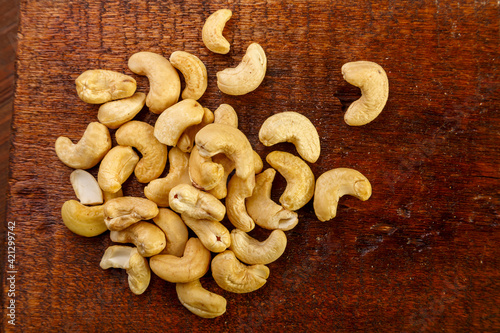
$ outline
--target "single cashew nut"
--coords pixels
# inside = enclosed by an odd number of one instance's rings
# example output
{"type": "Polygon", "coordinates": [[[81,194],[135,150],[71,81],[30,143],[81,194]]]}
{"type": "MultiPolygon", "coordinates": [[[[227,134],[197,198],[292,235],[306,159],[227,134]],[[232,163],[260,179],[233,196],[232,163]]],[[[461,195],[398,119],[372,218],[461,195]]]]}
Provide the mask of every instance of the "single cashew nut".
{"type": "Polygon", "coordinates": [[[144,75],[148,77],[150,85],[146,100],[146,104],[150,111],[156,114],[159,114],[169,107],[177,103],[180,94],[181,86],[179,75],[176,70],[167,59],[159,54],[148,52],[139,52],[132,55],[129,59],[128,66],[131,71],[139,75],[144,75]]]}
{"type": "Polygon", "coordinates": [[[174,283],[187,283],[198,279],[207,273],[210,266],[211,255],[210,251],[206,249],[198,238],[190,238],[186,244],[185,250],[182,257],[166,254],[159,254],[150,258],[150,267],[155,274],[162,279],[174,283]]]}
{"type": "Polygon", "coordinates": [[[108,229],[114,231],[120,231],[142,220],[148,220],[154,218],[159,212],[157,205],[153,202],[144,198],[124,196],[126,197],[121,197],[110,200],[104,204],[104,220],[108,229]]]}
{"type": "Polygon", "coordinates": [[[299,155],[305,160],[311,163],[316,162],[320,155],[320,142],[318,133],[315,127],[309,119],[300,113],[289,111],[275,114],[266,119],[262,125],[259,132],[259,140],[266,146],[270,146],[282,142],[290,142],[294,144],[299,155]]]}
{"type": "Polygon", "coordinates": [[[284,253],[287,243],[287,239],[283,230],[273,230],[270,234],[267,239],[261,242],[238,229],[233,229],[231,232],[231,241],[230,250],[232,250],[238,259],[247,264],[260,264],[265,265],[275,261],[284,253]]]}
{"type": "Polygon", "coordinates": [[[75,144],[67,137],[58,137],[55,143],[55,150],[58,157],[65,165],[75,169],[88,169],[98,164],[112,147],[111,137],[107,127],[97,122],[90,122],[79,142],[75,144]]]}
{"type": "Polygon", "coordinates": [[[229,181],[227,188],[227,195],[225,199],[227,210],[227,217],[234,226],[246,232],[253,230],[255,226],[255,223],[248,213],[244,200],[252,196],[252,195],[255,184],[255,178],[243,179],[234,174],[229,181]]]}
{"type": "Polygon", "coordinates": [[[228,230],[224,225],[217,221],[201,219],[195,219],[185,214],[181,214],[182,218],[186,225],[195,233],[202,243],[209,251],[218,253],[224,251],[230,246],[231,240],[230,234],[228,230]]]}
{"type": "Polygon", "coordinates": [[[204,108],[204,115],[202,119],[201,123],[188,127],[182,134],[179,138],[177,142],[176,146],[184,152],[190,152],[193,148],[195,141],[195,137],[198,131],[206,125],[214,122],[214,113],[207,108],[204,108]]]}
{"type": "Polygon", "coordinates": [[[225,155],[221,153],[213,156],[212,159],[213,162],[221,165],[224,171],[223,175],[221,179],[212,189],[208,190],[208,193],[213,194],[218,200],[225,198],[227,195],[227,181],[229,176],[234,169],[234,162],[225,155]]]}
{"type": "Polygon", "coordinates": [[[201,60],[196,56],[190,53],[183,51],[174,51],[169,58],[171,64],[183,74],[185,80],[186,86],[182,93],[181,97],[184,99],[192,99],[197,100],[202,97],[207,87],[207,71],[205,66],[201,60]]]}
{"type": "Polygon", "coordinates": [[[313,173],[309,166],[300,158],[292,154],[281,151],[273,151],[266,156],[266,161],[286,179],[287,185],[279,200],[283,207],[289,210],[294,211],[300,209],[311,200],[314,194],[315,186],[315,178],[313,173]]]}
{"type": "Polygon", "coordinates": [[[83,73],[75,80],[77,93],[78,95],[84,102],[94,104],[100,104],[119,99],[130,97],[136,92],[136,80],[129,76],[110,70],[88,70],[83,73]]]}
{"type": "Polygon", "coordinates": [[[250,266],[247,266],[239,261],[231,250],[227,250],[213,257],[211,265],[212,276],[218,285],[225,290],[236,293],[246,293],[254,291],[262,287],[266,283],[269,276],[269,269],[267,266],[259,264],[250,266]]]}
{"type": "Polygon", "coordinates": [[[387,74],[381,66],[376,63],[368,61],[358,61],[346,63],[342,66],[341,71],[344,78],[348,83],[360,88],[362,96],[351,104],[344,116],[345,122],[351,126],[359,126],[364,125],[374,120],[382,111],[387,101],[389,92],[389,86],[387,74]]]}
{"type": "Polygon", "coordinates": [[[84,170],[80,169],[76,169],[71,173],[70,177],[70,181],[74,190],[75,194],[79,200],[81,204],[86,205],[95,205],[103,203],[103,194],[101,189],[96,179],[88,172],[84,170]]]}
{"type": "Polygon", "coordinates": [[[98,176],[98,181],[99,185],[103,191],[114,193],[120,190],[122,185],[133,172],[139,160],[139,157],[130,146],[115,146],[103,158],[99,167],[98,176]]]}
{"type": "Polygon", "coordinates": [[[323,173],[316,181],[316,187],[314,195],[314,210],[317,217],[320,221],[326,221],[332,219],[336,216],[338,201],[344,195],[351,195],[363,201],[368,200],[372,192],[372,188],[370,183],[366,177],[358,171],[350,168],[336,168],[323,173]]]}
{"type": "Polygon", "coordinates": [[[127,122],[131,120],[141,111],[145,104],[146,98],[146,94],[137,91],[133,96],[124,99],[108,102],[100,106],[97,115],[99,122],[111,129],[115,129],[127,122]]]}
{"type": "Polygon", "coordinates": [[[86,206],[75,200],[69,200],[62,205],[61,214],[63,222],[69,230],[78,235],[88,237],[93,237],[104,233],[107,229],[104,219],[103,205],[95,206],[86,206]]]}
{"type": "Polygon", "coordinates": [[[154,223],[163,231],[166,237],[166,246],[162,253],[163,254],[169,254],[180,257],[183,254],[188,237],[188,229],[181,217],[171,210],[166,208],[160,208],[157,216],[153,218],[154,223]]]}
{"type": "Polygon", "coordinates": [[[195,146],[191,152],[189,162],[189,173],[193,186],[198,189],[206,191],[213,189],[222,179],[224,176],[224,169],[222,165],[217,163],[214,163],[210,157],[206,158],[200,155],[197,147],[195,146]]]}
{"type": "Polygon", "coordinates": [[[211,51],[215,53],[223,54],[227,54],[230,49],[230,43],[223,37],[222,33],[226,23],[232,16],[232,11],[228,9],[220,9],[210,15],[207,19],[202,29],[202,38],[203,42],[207,48],[211,51]]]}
{"type": "Polygon", "coordinates": [[[232,106],[228,104],[221,104],[214,112],[214,123],[224,124],[232,126],[236,128],[238,128],[238,117],[236,112],[232,106]]]}
{"type": "Polygon", "coordinates": [[[161,175],[166,165],[168,154],[168,148],[157,140],[154,135],[154,128],[147,123],[139,121],[130,121],[123,125],[116,131],[115,136],[118,144],[124,146],[131,146],[136,148],[141,153],[142,157],[136,165],[134,171],[134,173],[140,183],[148,183],[161,175]]]}
{"type": "Polygon", "coordinates": [[[101,269],[116,268],[125,269],[128,275],[128,279],[129,287],[134,294],[140,295],[146,290],[149,285],[151,277],[151,271],[149,267],[147,259],[139,254],[137,248],[119,245],[115,245],[107,248],[101,260],[100,265],[101,269]]]}
{"type": "Polygon", "coordinates": [[[217,72],[217,85],[222,92],[229,95],[243,95],[248,93],[257,89],[264,79],[267,68],[267,60],[266,55],[262,47],[256,43],[251,43],[248,48],[240,64],[234,68],[227,68],[222,71],[217,72]]]}
{"type": "Polygon", "coordinates": [[[199,279],[186,283],[176,283],[176,290],[180,303],[191,312],[203,318],[214,318],[220,316],[225,313],[227,302],[225,298],[209,291],[202,287],[200,280],[199,279]]]}
{"type": "Polygon", "coordinates": [[[169,196],[169,201],[171,209],[180,214],[197,219],[205,219],[215,221],[220,221],[225,217],[226,210],[225,206],[220,201],[210,194],[197,189],[191,185],[185,184],[180,184],[171,189],[169,196]]]}
{"type": "Polygon", "coordinates": [[[155,225],[144,221],[140,221],[120,231],[110,231],[110,237],[111,241],[119,243],[131,243],[135,245],[139,253],[144,257],[150,257],[159,253],[162,252],[166,245],[166,239],[165,235],[161,229],[155,225]]]}

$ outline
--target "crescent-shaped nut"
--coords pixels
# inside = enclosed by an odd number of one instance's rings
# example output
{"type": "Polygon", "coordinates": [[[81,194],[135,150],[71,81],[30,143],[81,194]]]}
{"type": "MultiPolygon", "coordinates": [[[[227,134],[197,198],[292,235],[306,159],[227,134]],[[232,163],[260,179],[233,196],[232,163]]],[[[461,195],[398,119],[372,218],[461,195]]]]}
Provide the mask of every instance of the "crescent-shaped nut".
{"type": "Polygon", "coordinates": [[[162,254],[169,254],[180,257],[183,254],[188,237],[188,229],[181,217],[171,210],[166,208],[160,208],[157,216],[153,218],[154,223],[163,231],[166,237],[166,241],[167,243],[165,248],[162,252],[162,254]]]}
{"type": "Polygon", "coordinates": [[[212,161],[212,158],[208,157],[209,158],[202,157],[199,153],[198,148],[195,146],[191,152],[189,162],[189,173],[193,186],[198,189],[206,191],[213,189],[222,179],[224,176],[224,169],[222,165],[212,161]]]}
{"type": "Polygon", "coordinates": [[[231,250],[227,250],[213,257],[211,265],[212,276],[218,285],[225,290],[236,293],[246,293],[254,291],[262,287],[266,283],[269,276],[269,269],[267,266],[259,264],[250,266],[247,266],[239,261],[231,250]]]}
{"type": "Polygon", "coordinates": [[[78,235],[86,237],[93,237],[104,233],[107,229],[104,219],[103,205],[93,206],[86,206],[75,200],[69,200],[62,205],[61,214],[63,222],[69,230],[78,235]]]}
{"type": "Polygon", "coordinates": [[[161,175],[166,165],[168,154],[168,148],[157,140],[154,135],[154,128],[147,123],[140,121],[130,121],[120,127],[115,134],[116,140],[119,145],[134,147],[141,153],[142,157],[135,166],[134,173],[140,183],[148,183],[161,175]]]}
{"type": "Polygon", "coordinates": [[[243,95],[248,93],[257,89],[264,79],[267,68],[267,60],[266,55],[262,47],[257,43],[251,43],[247,49],[241,63],[234,68],[227,68],[222,71],[217,72],[217,85],[222,92],[229,95],[243,95]]]}
{"type": "Polygon", "coordinates": [[[210,251],[206,249],[198,238],[190,238],[186,244],[185,250],[182,257],[166,254],[162,254],[156,255],[150,258],[150,267],[155,274],[162,279],[174,283],[187,283],[198,279],[205,275],[209,269],[210,265],[211,255],[210,251]]]}
{"type": "Polygon", "coordinates": [[[166,239],[165,235],[161,229],[155,225],[144,221],[140,221],[120,231],[110,231],[110,237],[111,241],[119,243],[131,243],[136,246],[140,254],[144,257],[149,257],[158,254],[163,251],[166,245],[166,239]]]}
{"type": "Polygon", "coordinates": [[[315,127],[309,119],[302,114],[292,111],[288,111],[275,114],[266,119],[262,125],[259,132],[259,140],[266,146],[270,146],[282,142],[289,142],[294,144],[299,155],[305,160],[311,163],[316,162],[320,155],[320,149],[321,151],[319,136],[315,127]]]}
{"type": "Polygon", "coordinates": [[[99,163],[110,149],[112,146],[111,136],[107,127],[97,122],[90,122],[81,138],[75,145],[68,137],[58,137],[55,143],[55,150],[58,157],[65,165],[75,169],[88,169],[93,167],[99,163]]]}
{"type": "Polygon", "coordinates": [[[133,172],[139,160],[139,157],[131,147],[127,146],[115,146],[103,158],[100,164],[98,174],[98,181],[99,185],[103,191],[114,193],[120,190],[122,185],[133,172]]]}
{"type": "Polygon", "coordinates": [[[205,22],[202,31],[202,38],[203,42],[207,48],[211,51],[215,53],[223,54],[227,54],[230,49],[230,43],[224,38],[222,33],[226,23],[232,16],[232,11],[228,9],[220,9],[210,15],[205,22]]]}
{"type": "Polygon", "coordinates": [[[314,210],[317,217],[320,221],[326,221],[332,219],[336,216],[338,201],[344,195],[351,195],[363,201],[368,200],[372,193],[372,188],[370,183],[366,177],[358,171],[350,168],[336,168],[323,173],[316,181],[316,186],[314,196],[314,210]]]}
{"type": "Polygon", "coordinates": [[[153,202],[144,198],[124,196],[110,200],[104,204],[104,214],[105,218],[104,220],[109,230],[120,231],[142,220],[148,220],[154,218],[159,212],[157,205],[153,202]]]}
{"type": "Polygon", "coordinates": [[[186,86],[182,93],[181,97],[184,99],[192,99],[197,100],[202,97],[207,88],[207,71],[205,66],[201,60],[196,56],[190,53],[183,51],[174,51],[169,58],[171,65],[181,72],[184,77],[186,86]]]}
{"type": "Polygon", "coordinates": [[[225,298],[207,290],[202,286],[200,280],[196,280],[188,283],[176,283],[176,290],[180,303],[191,312],[203,318],[214,318],[220,316],[225,313],[227,302],[225,298]]]}
{"type": "Polygon", "coordinates": [[[220,221],[224,218],[226,211],[224,204],[223,204],[211,194],[201,191],[191,185],[185,184],[180,184],[170,190],[169,199],[170,207],[177,213],[197,219],[205,219],[215,221],[220,221]]]}
{"type": "Polygon", "coordinates": [[[119,127],[123,124],[131,120],[141,111],[145,104],[146,98],[146,94],[137,91],[133,96],[120,100],[108,102],[100,106],[97,115],[99,122],[111,129],[115,129],[119,127]]]}
{"type": "Polygon", "coordinates": [[[231,239],[230,234],[228,230],[224,225],[217,221],[201,219],[195,219],[182,213],[182,218],[185,223],[197,236],[203,244],[209,251],[218,253],[222,252],[228,248],[231,243],[231,239]]]}
{"type": "Polygon", "coordinates": [[[81,204],[86,205],[95,205],[103,203],[103,193],[97,181],[92,174],[84,170],[80,169],[76,169],[71,173],[70,177],[70,181],[74,190],[75,194],[79,200],[81,204]]]}
{"type": "Polygon", "coordinates": [[[136,80],[131,77],[115,71],[107,70],[87,70],[80,75],[75,81],[76,85],[77,94],[84,102],[94,104],[100,104],[119,99],[130,97],[136,92],[136,80]]]}
{"type": "Polygon", "coordinates": [[[368,61],[358,61],[346,63],[342,66],[341,71],[344,78],[348,83],[360,88],[362,96],[351,104],[344,116],[345,122],[351,126],[359,126],[364,125],[374,120],[382,111],[387,101],[389,92],[389,86],[387,74],[381,66],[376,63],[368,61]]]}
{"type": "Polygon", "coordinates": [[[309,166],[300,158],[292,154],[281,151],[273,151],[266,156],[266,161],[284,177],[287,183],[287,185],[279,200],[283,207],[289,210],[294,211],[300,209],[311,200],[314,194],[315,186],[315,178],[313,173],[309,166]]]}
{"type": "Polygon", "coordinates": [[[214,116],[214,123],[224,124],[232,126],[236,128],[238,128],[238,116],[236,112],[232,106],[228,104],[222,104],[213,112],[214,116]]]}
{"type": "Polygon", "coordinates": [[[193,148],[195,141],[195,137],[198,131],[206,125],[214,122],[214,113],[210,110],[208,108],[204,108],[204,115],[201,122],[199,124],[188,127],[182,134],[179,138],[177,142],[176,146],[184,152],[191,152],[193,148]]]}
{"type": "Polygon", "coordinates": [[[225,199],[227,210],[227,216],[230,221],[235,227],[244,231],[248,232],[254,229],[255,223],[248,213],[245,203],[245,199],[251,197],[255,186],[255,177],[251,183],[251,178],[243,179],[234,174],[229,181],[227,188],[227,195],[225,199]]]}
{"type": "Polygon", "coordinates": [[[150,111],[156,114],[159,114],[169,107],[173,105],[178,101],[181,89],[181,85],[179,76],[176,70],[166,58],[159,54],[148,52],[139,52],[132,55],[128,61],[128,66],[131,71],[139,75],[144,75],[148,77],[150,87],[146,100],[146,104],[150,111]]]}
{"type": "Polygon", "coordinates": [[[162,143],[169,146],[175,146],[183,132],[189,127],[201,123],[205,112],[203,107],[196,101],[192,99],[187,99],[179,102],[165,110],[157,119],[154,128],[154,136],[162,143]]]}
{"type": "Polygon", "coordinates": [[[270,234],[267,239],[261,242],[238,229],[233,229],[231,232],[231,241],[230,250],[232,250],[238,259],[247,264],[259,264],[266,265],[275,261],[284,253],[287,243],[287,239],[283,230],[273,230],[270,234]]]}
{"type": "Polygon", "coordinates": [[[263,228],[271,230],[277,229],[284,230],[292,230],[298,223],[298,214],[277,204],[271,199],[271,193],[272,185],[276,172],[274,169],[270,168],[255,176],[256,178],[255,187],[251,196],[246,199],[246,209],[249,215],[257,225],[263,228]]]}

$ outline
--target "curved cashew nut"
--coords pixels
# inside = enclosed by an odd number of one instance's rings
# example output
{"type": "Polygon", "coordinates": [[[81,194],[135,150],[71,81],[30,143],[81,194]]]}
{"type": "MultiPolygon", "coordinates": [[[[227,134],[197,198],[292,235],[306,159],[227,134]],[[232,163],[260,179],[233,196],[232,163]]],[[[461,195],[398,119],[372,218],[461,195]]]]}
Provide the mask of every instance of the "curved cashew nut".
{"type": "Polygon", "coordinates": [[[88,169],[98,164],[112,147],[111,137],[107,127],[97,122],[90,122],[83,135],[76,145],[67,137],[58,137],[55,143],[55,150],[58,157],[65,165],[75,169],[88,169]]]}
{"type": "Polygon", "coordinates": [[[183,51],[174,51],[169,58],[171,64],[183,74],[185,80],[186,86],[182,93],[181,97],[184,99],[192,99],[197,100],[202,97],[207,87],[207,71],[205,66],[201,60],[196,56],[190,53],[183,51]]]}
{"type": "Polygon", "coordinates": [[[298,223],[298,214],[275,203],[271,198],[271,191],[272,185],[276,172],[274,169],[270,168],[256,176],[256,183],[252,195],[246,199],[246,208],[249,215],[255,223],[263,228],[272,230],[276,229],[285,230],[292,230],[298,223]]]}
{"type": "Polygon", "coordinates": [[[141,153],[142,157],[136,165],[134,171],[138,181],[142,183],[148,183],[161,175],[166,165],[168,154],[168,148],[157,140],[154,135],[154,128],[147,123],[140,121],[130,121],[120,127],[115,134],[116,140],[119,145],[135,147],[141,153]]]}
{"type": "Polygon", "coordinates": [[[148,220],[153,218],[160,212],[156,204],[148,199],[136,197],[132,197],[124,196],[126,197],[121,197],[110,200],[104,204],[104,220],[109,230],[120,231],[142,220],[148,220]]]}
{"type": "Polygon", "coordinates": [[[236,128],[238,128],[238,117],[236,112],[232,106],[228,104],[221,104],[214,112],[214,123],[224,124],[232,126],[236,128]]]}
{"type": "Polygon", "coordinates": [[[151,271],[149,267],[147,259],[141,256],[138,252],[137,248],[119,245],[115,245],[107,248],[101,260],[100,265],[101,269],[116,268],[125,269],[128,275],[128,279],[129,287],[134,294],[140,295],[146,290],[149,285],[151,277],[151,271]]]}
{"type": "Polygon", "coordinates": [[[265,52],[260,45],[256,43],[251,43],[248,48],[240,64],[234,68],[227,68],[222,71],[217,72],[217,85],[222,92],[229,95],[244,95],[258,88],[264,79],[267,68],[267,60],[265,52]]]}
{"type": "Polygon", "coordinates": [[[231,240],[230,234],[228,230],[224,225],[217,221],[202,219],[196,219],[189,216],[185,214],[181,214],[182,218],[186,225],[195,233],[202,243],[209,251],[219,253],[217,252],[222,252],[230,246],[231,240]]]}
{"type": "Polygon", "coordinates": [[[251,197],[255,186],[255,178],[242,179],[236,175],[233,175],[230,180],[227,187],[227,195],[225,199],[227,210],[227,216],[230,221],[235,227],[244,231],[248,232],[254,229],[255,223],[248,213],[245,203],[245,199],[251,197]]]}
{"type": "Polygon", "coordinates": [[[222,165],[217,163],[213,163],[212,158],[205,158],[200,155],[196,145],[191,152],[189,162],[189,173],[193,186],[198,189],[207,191],[213,189],[222,179],[224,175],[224,169],[222,165]]]}
{"type": "Polygon", "coordinates": [[[123,124],[131,120],[141,111],[145,104],[146,96],[143,92],[136,92],[133,96],[124,99],[108,102],[100,106],[97,115],[99,122],[111,129],[115,129],[119,127],[123,124]]]}
{"type": "Polygon", "coordinates": [[[226,23],[232,16],[232,11],[228,9],[220,9],[210,15],[207,19],[202,29],[202,38],[203,42],[207,48],[211,51],[215,53],[223,54],[227,54],[230,49],[230,43],[223,37],[222,33],[226,23]]]}
{"type": "Polygon", "coordinates": [[[166,109],[157,119],[154,127],[154,136],[162,143],[169,146],[175,146],[183,132],[189,127],[201,123],[205,112],[203,107],[196,101],[191,99],[187,99],[177,103],[174,105],[166,109]]]}
{"type": "Polygon", "coordinates": [[[215,221],[221,221],[224,217],[226,212],[226,208],[220,201],[210,194],[197,189],[191,185],[185,184],[180,184],[171,189],[169,196],[170,207],[177,213],[197,219],[205,219],[215,221]]]}
{"type": "Polygon", "coordinates": [[[184,152],[191,152],[193,148],[195,140],[195,137],[198,131],[206,125],[214,122],[214,113],[207,108],[204,108],[204,115],[201,122],[199,124],[188,127],[182,134],[179,138],[177,142],[176,146],[184,152]]]}
{"type": "Polygon", "coordinates": [[[351,104],[344,116],[345,122],[351,126],[359,126],[364,125],[374,120],[382,111],[388,99],[389,87],[388,79],[386,73],[382,67],[374,62],[366,61],[348,62],[342,66],[341,71],[344,78],[348,83],[360,88],[362,96],[351,104]]]}
{"type": "Polygon", "coordinates": [[[194,281],[186,283],[176,283],[176,290],[179,300],[183,306],[193,313],[203,318],[214,318],[220,316],[225,313],[227,302],[225,298],[209,291],[202,287],[200,280],[199,279],[194,281]]]}
{"type": "Polygon", "coordinates": [[[316,187],[314,195],[314,210],[317,217],[320,221],[326,221],[332,219],[336,216],[338,201],[344,195],[351,195],[363,201],[368,200],[372,192],[372,188],[370,183],[367,178],[358,171],[348,168],[336,168],[328,171],[322,174],[316,181],[316,187]]]}
{"type": "Polygon", "coordinates": [[[166,245],[166,239],[165,235],[161,229],[155,225],[144,221],[140,221],[120,231],[110,231],[110,237],[111,241],[119,243],[131,243],[135,245],[140,255],[144,257],[149,257],[158,254],[163,251],[166,245]]]}
{"type": "Polygon", "coordinates": [[[269,269],[267,266],[259,264],[250,266],[247,266],[239,261],[231,250],[227,250],[213,257],[211,265],[211,269],[213,277],[216,282],[222,289],[236,293],[246,293],[254,291],[262,287],[266,283],[269,276],[269,269]]]}
{"type": "Polygon", "coordinates": [[[171,210],[166,208],[160,208],[157,216],[153,218],[154,223],[163,231],[166,237],[166,241],[167,243],[165,248],[162,252],[162,254],[169,254],[180,257],[183,254],[188,237],[188,229],[181,217],[171,210]]]}
{"type": "Polygon", "coordinates": [[[98,181],[99,185],[103,191],[114,193],[120,190],[122,185],[133,172],[139,160],[139,157],[131,147],[127,146],[115,146],[103,158],[99,167],[98,176],[98,181]]]}
{"type": "Polygon", "coordinates": [[[266,161],[286,179],[287,185],[279,200],[284,208],[294,211],[301,208],[310,201],[314,194],[315,186],[315,177],[309,166],[300,158],[292,154],[281,151],[273,151],[266,156],[266,161]]]}
{"type": "Polygon", "coordinates": [[[107,70],[88,70],[83,73],[75,80],[77,93],[80,98],[85,102],[93,104],[100,104],[115,100],[129,97],[133,95],[136,89],[136,79],[118,72],[107,70]]]}
{"type": "Polygon", "coordinates": [[[222,177],[220,180],[212,189],[208,190],[208,193],[213,194],[218,200],[225,198],[227,195],[227,181],[229,176],[234,169],[234,162],[229,159],[228,157],[221,153],[213,156],[212,159],[213,162],[222,166],[224,172],[222,177]]]}
{"type": "Polygon", "coordinates": [[[76,169],[71,173],[70,177],[70,181],[74,190],[75,194],[79,200],[81,204],[86,205],[94,205],[103,203],[103,193],[96,179],[88,172],[84,170],[80,169],[76,169]]]}
{"type": "Polygon", "coordinates": [[[230,250],[232,250],[238,259],[247,264],[260,264],[265,265],[275,261],[284,253],[287,243],[287,239],[283,230],[273,230],[270,234],[267,239],[261,242],[238,229],[233,229],[231,232],[231,241],[230,250]]]}
{"type": "Polygon", "coordinates": [[[139,52],[132,55],[129,59],[128,66],[131,71],[139,75],[144,75],[148,77],[150,88],[146,100],[146,104],[150,111],[156,114],[159,114],[169,107],[177,103],[180,94],[181,86],[179,75],[176,70],[167,59],[159,54],[148,52],[139,52]]]}
{"type": "Polygon", "coordinates": [[[153,272],[159,277],[164,280],[175,283],[187,283],[198,279],[207,273],[210,266],[211,255],[210,251],[206,249],[198,238],[190,238],[187,242],[182,258],[168,254],[159,254],[150,258],[150,266],[153,272]]]}
{"type": "Polygon", "coordinates": [[[62,219],[67,228],[74,233],[81,236],[89,237],[93,237],[104,233],[107,229],[104,219],[103,205],[95,206],[86,206],[75,200],[69,200],[62,205],[61,212],[62,219]]]}

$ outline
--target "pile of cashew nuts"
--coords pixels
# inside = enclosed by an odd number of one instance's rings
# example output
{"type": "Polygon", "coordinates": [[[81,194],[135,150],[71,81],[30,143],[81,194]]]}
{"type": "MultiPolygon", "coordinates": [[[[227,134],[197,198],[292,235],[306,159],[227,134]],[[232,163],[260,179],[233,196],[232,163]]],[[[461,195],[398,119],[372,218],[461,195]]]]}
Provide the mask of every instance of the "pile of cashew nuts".
{"type": "MultiPolygon", "coordinates": [[[[107,248],[99,264],[103,269],[116,268],[126,269],[130,291],[140,295],[148,288],[152,272],[162,279],[176,284],[178,297],[183,306],[198,316],[211,319],[226,312],[226,299],[203,288],[199,280],[210,270],[215,281],[222,289],[236,293],[247,293],[262,288],[271,273],[268,266],[284,253],[287,242],[286,232],[299,223],[297,211],[314,198],[314,211],[320,221],[330,220],[336,216],[337,204],[342,195],[352,195],[364,201],[372,195],[371,183],[359,172],[349,168],[338,168],[327,171],[316,179],[308,163],[315,163],[320,155],[320,140],[316,128],[306,116],[293,111],[276,113],[264,121],[259,130],[259,141],[266,146],[288,141],[294,145],[299,156],[283,151],[273,151],[265,157],[271,167],[263,171],[263,161],[251,145],[245,134],[239,130],[237,113],[229,104],[222,104],[213,113],[197,101],[207,89],[207,69],[199,58],[187,52],[177,50],[167,59],[158,53],[140,52],[129,57],[128,67],[134,74],[148,76],[149,90],[147,94],[136,92],[137,84],[133,77],[109,70],[87,70],[76,79],[76,91],[83,102],[99,105],[96,122],[91,122],[76,145],[68,137],[59,137],[55,143],[56,154],[63,163],[73,169],[70,180],[78,200],[65,201],[61,210],[63,223],[75,234],[88,237],[97,236],[109,230],[111,242],[134,245],[113,245],[107,248]],[[144,197],[123,196],[122,185],[133,174],[144,187],[144,197]],[[287,185],[277,203],[271,199],[271,188],[277,171],[285,178],[287,185]],[[158,116],[155,125],[133,119],[145,106],[158,116]],[[271,231],[268,238],[260,242],[248,234],[257,226],[271,231]],[[235,229],[229,230],[221,221],[226,217],[235,229]],[[86,170],[98,166],[97,179],[86,170]],[[113,147],[110,130],[114,130],[117,145],[113,147]],[[179,72],[183,75],[185,84],[182,94],[179,72]],[[162,178],[168,160],[169,172],[162,178]]],[[[361,88],[362,97],[351,105],[345,115],[346,124],[357,126],[370,122],[382,111],[388,96],[388,81],[384,70],[374,62],[359,61],[345,64],[341,69],[346,81],[361,88]]],[[[217,72],[217,85],[224,94],[242,95],[254,91],[264,79],[267,67],[266,53],[258,43],[251,43],[238,66],[217,72]]],[[[227,54],[231,46],[221,33],[233,12],[223,8],[208,17],[202,31],[203,43],[213,52],[227,54]]]]}

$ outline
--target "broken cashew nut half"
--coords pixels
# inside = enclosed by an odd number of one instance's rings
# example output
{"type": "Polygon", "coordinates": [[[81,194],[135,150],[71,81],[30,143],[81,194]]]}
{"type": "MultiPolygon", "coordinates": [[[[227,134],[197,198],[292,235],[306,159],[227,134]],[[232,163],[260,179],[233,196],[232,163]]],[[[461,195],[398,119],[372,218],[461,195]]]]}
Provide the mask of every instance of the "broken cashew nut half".
{"type": "Polygon", "coordinates": [[[86,205],[95,205],[103,203],[103,194],[101,189],[97,181],[92,174],[84,170],[80,169],[76,169],[71,173],[70,177],[70,181],[74,190],[75,194],[79,200],[81,204],[86,205]]]}
{"type": "Polygon", "coordinates": [[[284,253],[287,243],[287,239],[284,231],[276,229],[271,232],[267,239],[261,242],[238,229],[233,229],[231,232],[231,241],[230,250],[232,250],[238,259],[247,264],[260,264],[265,265],[275,261],[284,253]]]}
{"type": "Polygon", "coordinates": [[[80,75],[75,81],[76,85],[77,94],[84,102],[94,104],[100,104],[119,99],[130,97],[136,92],[136,79],[121,73],[109,70],[87,70],[80,75]]]}
{"type": "Polygon", "coordinates": [[[220,316],[225,313],[227,302],[225,298],[209,291],[202,286],[199,279],[186,283],[176,283],[176,290],[179,300],[183,306],[193,313],[203,318],[214,318],[220,316]]]}
{"type": "Polygon", "coordinates": [[[227,54],[230,49],[230,43],[224,37],[222,33],[226,23],[232,16],[232,11],[228,9],[220,9],[210,15],[206,20],[202,29],[202,38],[203,42],[207,48],[211,51],[215,53],[223,54],[227,54]]]}
{"type": "Polygon", "coordinates": [[[182,99],[192,99],[197,100],[203,96],[207,88],[207,71],[205,66],[201,60],[196,56],[190,53],[183,51],[176,51],[171,54],[169,59],[171,64],[183,74],[186,86],[181,95],[182,99]]]}

